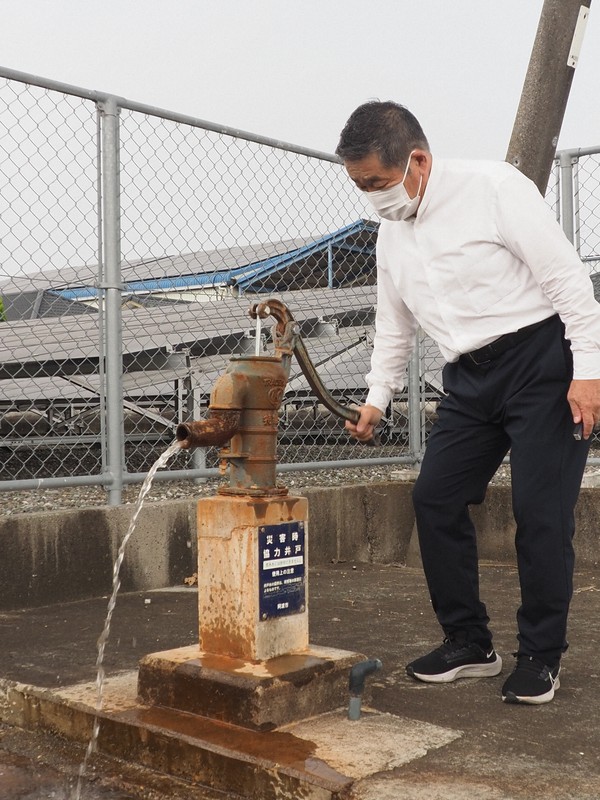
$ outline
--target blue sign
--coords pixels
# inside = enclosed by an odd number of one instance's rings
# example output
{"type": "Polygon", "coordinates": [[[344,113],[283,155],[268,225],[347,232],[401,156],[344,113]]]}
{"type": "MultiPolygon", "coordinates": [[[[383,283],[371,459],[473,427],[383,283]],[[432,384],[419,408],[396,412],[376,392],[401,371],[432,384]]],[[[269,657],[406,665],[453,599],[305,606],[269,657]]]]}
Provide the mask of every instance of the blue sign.
{"type": "Polygon", "coordinates": [[[259,555],[259,611],[261,620],[265,620],[304,612],[306,605],[305,563],[305,536],[304,521],[293,521],[292,522],[260,527],[258,539],[259,555]]]}

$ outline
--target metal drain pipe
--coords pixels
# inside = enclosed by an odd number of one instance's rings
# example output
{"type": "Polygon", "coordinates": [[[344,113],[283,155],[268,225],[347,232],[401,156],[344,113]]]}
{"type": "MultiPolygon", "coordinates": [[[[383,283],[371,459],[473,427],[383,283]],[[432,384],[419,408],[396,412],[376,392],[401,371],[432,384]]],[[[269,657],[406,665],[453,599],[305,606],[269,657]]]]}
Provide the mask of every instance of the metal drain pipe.
{"type": "Polygon", "coordinates": [[[353,721],[360,720],[362,696],[364,689],[364,684],[367,676],[381,669],[383,665],[379,659],[369,659],[355,664],[350,671],[349,682],[349,687],[350,697],[348,713],[348,719],[353,721]]]}

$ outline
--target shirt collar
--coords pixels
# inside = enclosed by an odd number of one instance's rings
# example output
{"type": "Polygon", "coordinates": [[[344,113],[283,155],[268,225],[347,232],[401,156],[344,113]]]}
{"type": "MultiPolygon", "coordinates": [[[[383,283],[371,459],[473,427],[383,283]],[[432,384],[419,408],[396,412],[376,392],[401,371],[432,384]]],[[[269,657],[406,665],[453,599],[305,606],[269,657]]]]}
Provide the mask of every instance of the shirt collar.
{"type": "Polygon", "coordinates": [[[432,157],[432,164],[423,197],[419,205],[415,219],[417,222],[421,219],[425,213],[431,201],[431,197],[436,190],[441,178],[442,164],[439,159],[432,157]]]}

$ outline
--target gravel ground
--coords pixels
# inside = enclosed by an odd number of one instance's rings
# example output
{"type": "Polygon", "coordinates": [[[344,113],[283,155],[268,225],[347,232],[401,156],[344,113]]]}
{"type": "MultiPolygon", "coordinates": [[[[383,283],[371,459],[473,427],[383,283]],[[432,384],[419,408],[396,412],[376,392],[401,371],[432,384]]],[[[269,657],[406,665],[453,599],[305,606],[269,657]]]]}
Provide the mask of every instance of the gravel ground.
{"type": "MultiPolygon", "coordinates": [[[[80,486],[55,489],[44,489],[0,492],[0,515],[6,515],[105,505],[107,501],[106,491],[102,487],[88,486],[80,486]]],[[[307,487],[320,487],[395,480],[410,480],[416,476],[412,467],[395,464],[289,472],[278,474],[278,484],[300,492],[307,487]]],[[[145,502],[157,502],[192,497],[199,497],[214,494],[218,486],[227,481],[222,478],[212,478],[197,484],[192,481],[155,481],[145,502]]],[[[587,467],[583,485],[599,485],[600,469],[597,465],[587,467]]],[[[123,493],[123,503],[128,504],[136,502],[141,484],[125,486],[123,493]]],[[[510,474],[508,465],[502,465],[492,480],[492,484],[510,484],[510,474]]]]}
{"type": "MultiPolygon", "coordinates": [[[[107,497],[104,488],[91,486],[80,486],[55,489],[46,489],[0,492],[0,515],[5,515],[49,511],[59,509],[106,505],[107,497]]],[[[342,468],[291,472],[278,475],[278,483],[298,492],[307,487],[319,487],[390,480],[407,480],[414,476],[412,468],[395,465],[375,465],[361,468],[342,468]]],[[[145,502],[152,502],[210,495],[225,481],[219,477],[198,485],[191,481],[155,481],[145,502]]],[[[137,484],[124,487],[123,502],[127,504],[136,502],[141,486],[137,484]]],[[[502,466],[494,478],[493,483],[509,483],[508,466],[502,466]]]]}

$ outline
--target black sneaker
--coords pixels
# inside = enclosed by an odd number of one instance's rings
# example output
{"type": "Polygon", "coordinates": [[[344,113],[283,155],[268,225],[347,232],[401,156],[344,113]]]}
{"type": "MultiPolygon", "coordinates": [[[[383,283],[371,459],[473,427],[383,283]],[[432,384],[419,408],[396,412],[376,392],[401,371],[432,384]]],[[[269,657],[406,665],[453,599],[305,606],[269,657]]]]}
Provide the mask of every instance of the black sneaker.
{"type": "Polygon", "coordinates": [[[462,677],[489,677],[498,675],[502,668],[502,660],[491,646],[487,652],[475,643],[458,643],[446,638],[442,645],[427,655],[416,660],[407,665],[406,670],[408,675],[421,681],[435,683],[446,683],[462,677]]]}
{"type": "Polygon", "coordinates": [[[506,681],[502,689],[502,700],[507,703],[540,704],[549,702],[553,699],[555,692],[560,686],[559,674],[560,670],[560,664],[553,667],[544,664],[542,660],[522,654],[517,656],[517,663],[513,672],[506,681]]]}

